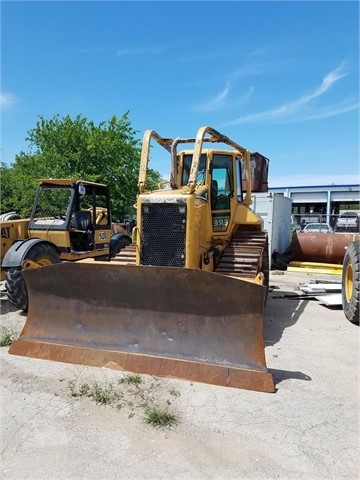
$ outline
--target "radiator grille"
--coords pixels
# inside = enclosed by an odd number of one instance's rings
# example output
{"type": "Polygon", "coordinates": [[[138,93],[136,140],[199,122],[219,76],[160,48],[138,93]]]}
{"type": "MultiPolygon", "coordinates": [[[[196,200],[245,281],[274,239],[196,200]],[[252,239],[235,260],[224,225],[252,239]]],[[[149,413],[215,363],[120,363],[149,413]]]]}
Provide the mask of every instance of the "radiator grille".
{"type": "Polygon", "coordinates": [[[141,235],[141,257],[140,261],[142,265],[164,266],[185,267],[185,246],[186,224],[186,203],[167,204],[163,203],[151,203],[147,204],[142,203],[142,210],[141,235]]]}

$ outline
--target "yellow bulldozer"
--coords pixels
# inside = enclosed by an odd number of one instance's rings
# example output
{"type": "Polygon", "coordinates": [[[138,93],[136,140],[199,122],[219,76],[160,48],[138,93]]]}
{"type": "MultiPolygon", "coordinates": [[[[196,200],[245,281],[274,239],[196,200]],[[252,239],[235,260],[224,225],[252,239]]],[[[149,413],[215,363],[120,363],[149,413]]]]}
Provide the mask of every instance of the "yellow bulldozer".
{"type": "Polygon", "coordinates": [[[87,258],[92,258],[108,260],[117,253],[125,246],[131,243],[131,237],[124,232],[115,233],[112,228],[109,193],[107,186],[102,184],[79,180],[67,179],[41,179],[39,181],[30,218],[22,219],[14,212],[9,212],[0,216],[1,242],[1,280],[5,280],[5,285],[9,299],[17,308],[26,311],[28,307],[28,296],[25,282],[22,274],[25,269],[60,263],[62,261],[75,261],[87,258]]]}
{"type": "MultiPolygon", "coordinates": [[[[132,233],[132,244],[124,248],[109,262],[95,262],[91,259],[23,271],[29,294],[28,318],[20,337],[9,349],[12,354],[72,363],[122,369],[134,372],[266,392],[274,392],[274,381],[266,366],[263,317],[269,279],[268,242],[262,219],[251,210],[251,172],[256,176],[259,170],[252,165],[250,151],[210,127],[200,127],[195,138],[163,138],[153,130],[146,131],[143,138],[137,200],[137,224],[132,233]],[[169,152],[171,163],[171,175],[169,183],[152,192],[147,187],[147,174],[152,140],[169,152]],[[177,150],[180,144],[194,144],[192,149],[177,150]],[[213,144],[221,144],[220,148],[213,148],[213,144]],[[212,148],[203,148],[207,142],[212,148]]],[[[267,184],[267,178],[259,178],[260,184],[267,184]]],[[[267,165],[261,171],[267,176],[267,165]]]]}

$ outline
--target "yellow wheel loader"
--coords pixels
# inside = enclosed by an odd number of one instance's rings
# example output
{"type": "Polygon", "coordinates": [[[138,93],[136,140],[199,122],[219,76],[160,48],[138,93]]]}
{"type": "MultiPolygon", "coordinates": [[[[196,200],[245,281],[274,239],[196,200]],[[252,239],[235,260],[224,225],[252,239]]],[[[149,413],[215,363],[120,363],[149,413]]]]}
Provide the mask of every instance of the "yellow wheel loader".
{"type": "Polygon", "coordinates": [[[17,308],[26,311],[28,307],[28,296],[26,286],[22,276],[24,269],[56,264],[64,261],[75,261],[87,258],[109,259],[121,250],[125,246],[131,243],[131,236],[121,233],[113,234],[112,230],[108,187],[102,184],[68,179],[41,179],[38,186],[30,219],[21,219],[13,212],[0,216],[1,240],[1,280],[5,280],[5,285],[9,299],[17,308]]]}
{"type": "Polygon", "coordinates": [[[355,240],[347,246],[347,247],[343,262],[342,277],[342,305],[345,316],[352,323],[359,324],[360,318],[360,307],[359,309],[360,301],[360,240],[355,240]]]}
{"type": "Polygon", "coordinates": [[[29,293],[30,303],[27,321],[19,339],[12,344],[9,353],[65,362],[122,369],[140,373],[179,378],[219,385],[274,393],[273,377],[266,369],[263,316],[269,277],[267,234],[263,230],[263,222],[251,209],[251,177],[250,152],[211,127],[201,127],[194,138],[162,138],[153,130],[146,131],[143,137],[137,205],[137,225],[133,231],[133,242],[118,253],[109,263],[87,260],[27,270],[24,274],[29,293]],[[169,184],[151,192],[147,187],[147,172],[152,139],[169,153],[171,161],[171,176],[169,184]],[[178,145],[193,143],[193,149],[178,151],[178,145]],[[204,148],[204,143],[221,144],[221,148],[204,148]]]}

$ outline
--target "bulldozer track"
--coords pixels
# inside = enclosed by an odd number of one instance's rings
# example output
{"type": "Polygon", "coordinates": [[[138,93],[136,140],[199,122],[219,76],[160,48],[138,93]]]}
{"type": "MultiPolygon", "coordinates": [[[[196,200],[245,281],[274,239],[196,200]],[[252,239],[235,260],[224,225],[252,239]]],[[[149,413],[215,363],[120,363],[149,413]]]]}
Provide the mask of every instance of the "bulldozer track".
{"type": "Polygon", "coordinates": [[[131,244],[129,245],[128,245],[115,255],[116,256],[110,260],[113,262],[115,262],[121,265],[136,265],[136,245],[132,244],[131,244]]]}
{"type": "MultiPolygon", "coordinates": [[[[255,278],[260,271],[264,272],[265,277],[268,277],[269,268],[269,264],[267,246],[267,236],[266,232],[256,232],[251,231],[247,232],[236,232],[228,246],[225,250],[215,270],[218,274],[242,278],[255,278]]],[[[136,265],[136,246],[132,244],[122,249],[111,261],[122,265],[136,265]]]]}
{"type": "Polygon", "coordinates": [[[215,269],[216,273],[220,273],[225,275],[243,278],[255,278],[260,271],[263,271],[266,277],[268,275],[269,265],[267,246],[267,236],[266,232],[236,232],[228,246],[225,250],[216,268],[215,269]]]}

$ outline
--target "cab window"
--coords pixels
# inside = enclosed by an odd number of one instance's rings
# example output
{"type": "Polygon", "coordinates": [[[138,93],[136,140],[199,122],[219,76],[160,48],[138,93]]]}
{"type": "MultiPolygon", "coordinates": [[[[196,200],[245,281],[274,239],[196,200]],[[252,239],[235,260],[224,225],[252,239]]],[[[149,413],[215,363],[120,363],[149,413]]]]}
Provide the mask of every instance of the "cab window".
{"type": "Polygon", "coordinates": [[[233,180],[232,159],[232,155],[215,154],[213,157],[212,168],[212,176],[211,187],[212,197],[211,201],[212,205],[212,210],[223,210],[230,209],[230,198],[233,194],[233,180]]]}
{"type": "Polygon", "coordinates": [[[234,193],[233,178],[233,156],[224,154],[214,154],[212,159],[211,176],[211,186],[210,195],[212,215],[213,232],[223,232],[228,229],[230,220],[230,200],[234,193]]]}
{"type": "MultiPolygon", "coordinates": [[[[183,162],[182,179],[181,186],[188,185],[191,168],[193,158],[193,154],[185,154],[183,157],[183,162]]],[[[205,183],[206,165],[206,154],[201,154],[198,171],[197,179],[196,183],[205,183]]]]}

